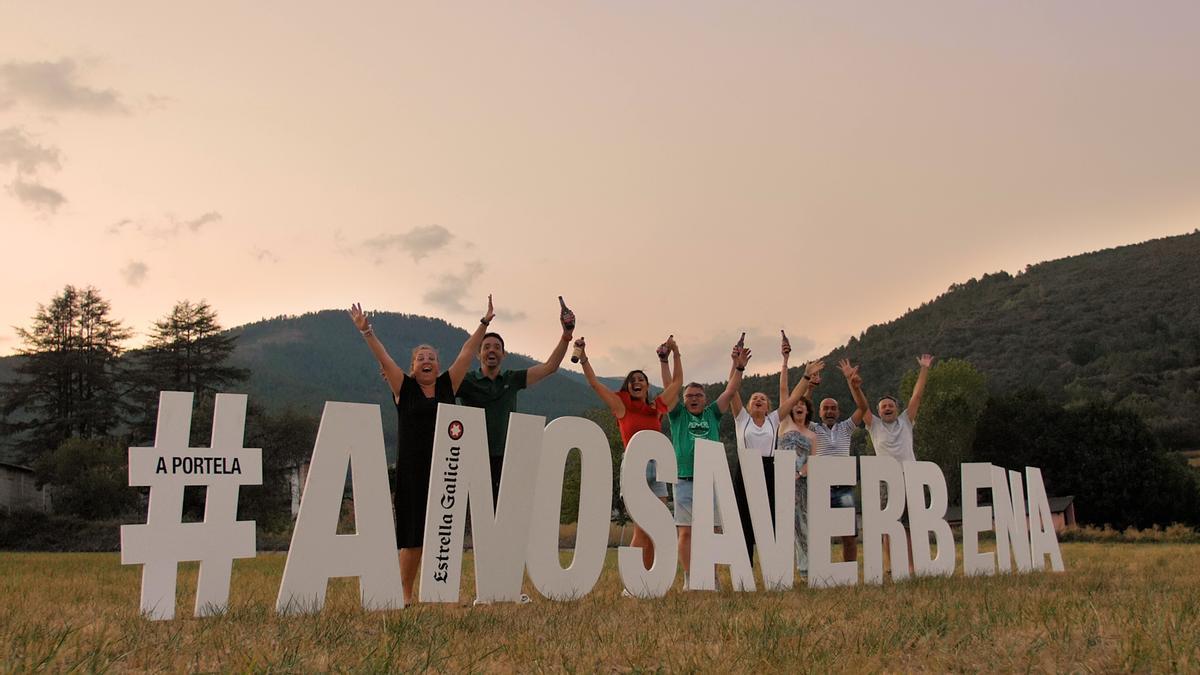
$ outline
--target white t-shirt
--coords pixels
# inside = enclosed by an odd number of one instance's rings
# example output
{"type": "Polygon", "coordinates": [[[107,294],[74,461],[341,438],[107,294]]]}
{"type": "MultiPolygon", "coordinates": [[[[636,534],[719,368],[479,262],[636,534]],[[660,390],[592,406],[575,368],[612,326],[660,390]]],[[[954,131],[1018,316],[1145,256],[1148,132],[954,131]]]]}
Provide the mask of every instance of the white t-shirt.
{"type": "Polygon", "coordinates": [[[913,425],[906,408],[892,423],[885,423],[878,415],[872,414],[870,423],[866,426],[877,456],[889,456],[901,462],[908,461],[916,461],[913,445],[913,425]]]}
{"type": "Polygon", "coordinates": [[[743,407],[735,419],[735,433],[739,449],[746,448],[758,450],[760,455],[764,457],[773,456],[778,428],[780,423],[778,411],[772,411],[766,417],[761,427],[755,424],[752,418],[746,409],[743,407]]]}

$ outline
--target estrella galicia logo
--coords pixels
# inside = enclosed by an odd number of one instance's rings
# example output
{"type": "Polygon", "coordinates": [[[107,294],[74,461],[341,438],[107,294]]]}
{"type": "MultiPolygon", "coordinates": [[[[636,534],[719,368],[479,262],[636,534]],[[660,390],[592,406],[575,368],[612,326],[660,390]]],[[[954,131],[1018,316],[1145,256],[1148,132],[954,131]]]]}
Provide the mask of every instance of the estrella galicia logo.
{"type": "Polygon", "coordinates": [[[464,432],[464,426],[460,421],[455,420],[448,426],[448,434],[451,439],[456,441],[460,439],[464,432]]]}

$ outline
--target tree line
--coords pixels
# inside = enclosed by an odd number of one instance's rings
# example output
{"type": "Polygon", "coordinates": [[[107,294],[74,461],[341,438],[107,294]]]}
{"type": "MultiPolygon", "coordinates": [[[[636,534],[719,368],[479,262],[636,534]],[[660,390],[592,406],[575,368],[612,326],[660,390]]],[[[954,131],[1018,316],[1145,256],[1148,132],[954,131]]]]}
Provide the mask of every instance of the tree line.
{"type": "MultiPolygon", "coordinates": [[[[229,363],[238,337],[223,330],[215,311],[206,301],[181,300],[149,327],[146,346],[130,351],[124,347],[134,331],[113,315],[111,304],[93,287],[66,286],[46,304],[40,304],[28,327],[16,329],[21,342],[12,380],[0,384],[0,430],[7,455],[33,467],[38,485],[50,485],[54,511],[87,519],[111,519],[140,513],[144,491],[128,486],[127,448],[153,445],[159,391],[186,391],[194,394],[191,446],[207,447],[215,393],[232,390],[249,378],[251,372],[229,363]]],[[[318,420],[289,409],[271,413],[251,401],[247,412],[246,447],[262,447],[264,484],[243,489],[238,514],[268,527],[290,523],[290,474],[312,451],[318,420]]],[[[185,491],[185,518],[202,518],[204,487],[196,486],[185,491]]]]}

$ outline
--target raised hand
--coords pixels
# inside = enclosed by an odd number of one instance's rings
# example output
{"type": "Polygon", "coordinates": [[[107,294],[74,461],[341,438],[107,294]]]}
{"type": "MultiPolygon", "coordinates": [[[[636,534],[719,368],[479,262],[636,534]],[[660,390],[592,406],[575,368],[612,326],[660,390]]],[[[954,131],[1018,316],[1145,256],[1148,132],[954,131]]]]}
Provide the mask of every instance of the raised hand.
{"type": "Polygon", "coordinates": [[[849,381],[858,371],[858,367],[852,366],[849,359],[841,359],[838,364],[839,368],[844,376],[849,381]]]}
{"type": "Polygon", "coordinates": [[[744,369],[751,357],[751,349],[743,347],[739,349],[735,348],[733,358],[734,363],[737,368],[744,369]]]}
{"type": "Polygon", "coordinates": [[[820,373],[824,366],[823,360],[809,362],[805,367],[805,374],[811,378],[820,373]]]}
{"type": "Polygon", "coordinates": [[[495,316],[493,305],[492,295],[489,293],[488,298],[487,309],[485,314],[481,320],[481,322],[485,324],[489,324],[495,316]]]}
{"type": "Polygon", "coordinates": [[[791,349],[790,342],[783,330],[781,328],[781,355],[786,359],[790,355],[791,349]]]}
{"type": "Polygon", "coordinates": [[[862,377],[855,371],[849,379],[849,383],[854,387],[861,387],[862,381],[862,377]]]}
{"type": "Polygon", "coordinates": [[[363,312],[359,303],[354,303],[348,311],[349,314],[355,326],[361,331],[365,331],[369,329],[370,325],[364,312],[363,312]]]}
{"type": "Polygon", "coordinates": [[[586,353],[585,351],[586,347],[585,340],[582,336],[574,341],[574,347],[578,350],[580,361],[586,361],[586,353]]]}
{"type": "Polygon", "coordinates": [[[929,354],[924,354],[917,359],[918,363],[922,369],[927,369],[931,367],[934,357],[929,354]]]}

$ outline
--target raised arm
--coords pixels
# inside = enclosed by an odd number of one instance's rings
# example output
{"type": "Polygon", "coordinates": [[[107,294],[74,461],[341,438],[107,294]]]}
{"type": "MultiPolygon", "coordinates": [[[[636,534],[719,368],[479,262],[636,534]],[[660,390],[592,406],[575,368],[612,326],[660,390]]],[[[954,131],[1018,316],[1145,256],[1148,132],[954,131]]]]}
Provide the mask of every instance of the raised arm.
{"type": "Polygon", "coordinates": [[[405,376],[403,369],[392,359],[385,348],[375,335],[373,329],[361,307],[358,303],[354,303],[348,311],[353,323],[360,331],[367,345],[378,362],[394,396],[398,395],[405,376]]]}
{"type": "Polygon", "coordinates": [[[665,342],[656,349],[656,354],[659,358],[662,386],[663,390],[665,391],[672,379],[668,358],[669,358],[671,350],[668,346],[668,343],[665,342]]]}
{"type": "Polygon", "coordinates": [[[856,405],[855,411],[850,418],[856,427],[860,422],[870,423],[871,417],[869,402],[861,387],[862,380],[858,373],[858,367],[851,365],[849,359],[842,359],[839,363],[839,367],[847,381],[856,405]]]}
{"type": "Polygon", "coordinates": [[[781,400],[779,411],[780,418],[784,418],[800,400],[806,396],[811,387],[815,375],[823,369],[824,365],[824,361],[814,361],[806,364],[805,368],[805,372],[800,381],[792,390],[786,398],[781,400]]]}
{"type": "Polygon", "coordinates": [[[751,349],[743,348],[735,348],[733,355],[733,369],[725,390],[719,395],[716,402],[719,412],[724,413],[729,409],[730,401],[735,393],[739,391],[745,368],[751,356],[751,349]]]}
{"type": "MultiPolygon", "coordinates": [[[[669,410],[674,408],[678,400],[683,383],[683,377],[680,352],[678,347],[672,335],[665,344],[671,353],[674,367],[674,373],[660,395],[665,407],[669,410]]],[[[667,369],[664,363],[664,376],[667,369]]]]}
{"type": "Polygon", "coordinates": [[[557,371],[572,340],[575,318],[573,312],[567,311],[560,315],[560,321],[563,331],[559,340],[552,352],[545,362],[529,368],[527,372],[526,386],[531,386],[557,371]],[[571,328],[567,329],[569,324],[571,328]]]}
{"type": "Polygon", "coordinates": [[[453,390],[457,392],[476,355],[478,354],[483,338],[494,315],[492,297],[489,293],[487,309],[475,330],[464,343],[457,357],[448,369],[453,390]]]}
{"type": "Polygon", "coordinates": [[[917,359],[920,367],[920,371],[906,410],[910,421],[915,423],[928,375],[934,357],[929,354],[924,354],[917,359]]]}
{"type": "Polygon", "coordinates": [[[624,417],[626,410],[622,400],[598,380],[586,354],[586,345],[583,338],[575,339],[575,345],[581,352],[580,363],[588,383],[616,418],[620,419],[624,417]]]}

